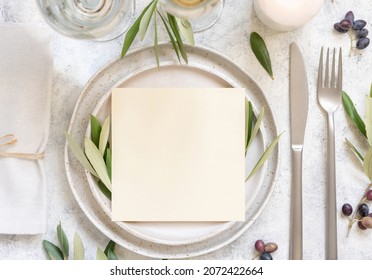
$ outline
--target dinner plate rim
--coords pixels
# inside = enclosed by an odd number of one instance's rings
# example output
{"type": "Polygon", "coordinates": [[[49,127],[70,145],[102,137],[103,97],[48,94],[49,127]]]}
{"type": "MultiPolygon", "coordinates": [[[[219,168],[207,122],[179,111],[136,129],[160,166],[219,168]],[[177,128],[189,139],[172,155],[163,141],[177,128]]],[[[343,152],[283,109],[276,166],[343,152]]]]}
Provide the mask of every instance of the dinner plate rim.
{"type": "MultiPolygon", "coordinates": [[[[172,240],[167,240],[157,237],[150,237],[134,228],[127,222],[115,222],[122,228],[132,234],[142,239],[159,244],[170,245],[185,245],[206,240],[230,228],[235,221],[222,221],[217,229],[202,236],[178,241],[172,240]]],[[[216,71],[207,67],[197,64],[190,65],[181,65],[188,70],[192,70],[201,71],[219,79],[220,79],[228,84],[233,88],[238,88],[238,85],[232,81],[229,77],[222,75],[216,71]]],[[[110,211],[102,200],[93,175],[87,172],[87,179],[91,190],[95,198],[100,206],[109,217],[110,215],[110,211]]],[[[146,72],[156,70],[156,66],[147,66],[139,69],[127,76],[116,81],[112,89],[127,82],[133,78],[146,72]]],[[[104,93],[93,110],[92,114],[97,116],[103,106],[111,96],[111,89],[104,93]]],[[[179,65],[170,62],[162,65],[163,68],[172,67],[177,68],[179,65]]],[[[89,137],[90,133],[89,122],[84,136],[89,137]]],[[[263,184],[263,178],[261,178],[259,185],[263,184]]],[[[262,140],[264,143],[264,135],[262,135],[262,140]]],[[[245,92],[245,96],[249,97],[245,92]]],[[[246,204],[244,208],[248,208],[246,204]]]]}
{"type": "MultiPolygon", "coordinates": [[[[175,258],[184,257],[196,256],[213,251],[222,247],[236,239],[251,225],[262,212],[269,200],[271,196],[278,178],[280,165],[280,156],[281,150],[279,144],[276,149],[276,161],[275,168],[271,171],[274,173],[272,178],[270,187],[264,200],[262,201],[261,206],[250,220],[232,236],[223,242],[211,248],[192,253],[178,254],[175,258]]],[[[269,103],[265,94],[255,80],[245,71],[228,57],[214,50],[204,47],[196,46],[192,48],[197,52],[206,52],[218,57],[231,65],[250,79],[250,81],[259,91],[260,98],[267,104],[269,103]]],[[[108,68],[119,61],[121,58],[117,58],[103,65],[94,75],[92,75],[83,88],[74,108],[68,130],[70,132],[73,126],[73,123],[78,113],[78,109],[88,91],[87,90],[90,84],[100,75],[103,70],[108,68]]],[[[69,150],[67,140],[65,146],[65,168],[71,190],[72,190],[75,199],[77,199],[78,193],[73,187],[74,183],[71,174],[69,163],[69,150]]],[[[106,235],[110,235],[107,229],[102,229],[101,225],[96,221],[92,221],[88,209],[79,201],[77,201],[79,205],[92,223],[106,235]]],[[[268,111],[269,110],[272,117],[271,124],[274,135],[278,135],[278,129],[274,113],[269,105],[268,111]]],[[[128,52],[128,55],[134,55],[150,49],[150,46],[144,46],[128,52]]],[[[152,257],[158,257],[160,255],[148,253],[148,254],[141,252],[140,254],[146,255],[152,257]]],[[[127,244],[121,244],[129,250],[131,246],[127,244]]],[[[170,45],[169,43],[163,43],[159,45],[162,46],[170,45]]],[[[171,257],[163,254],[162,256],[171,257]]],[[[187,48],[191,48],[189,45],[187,48]]]]}

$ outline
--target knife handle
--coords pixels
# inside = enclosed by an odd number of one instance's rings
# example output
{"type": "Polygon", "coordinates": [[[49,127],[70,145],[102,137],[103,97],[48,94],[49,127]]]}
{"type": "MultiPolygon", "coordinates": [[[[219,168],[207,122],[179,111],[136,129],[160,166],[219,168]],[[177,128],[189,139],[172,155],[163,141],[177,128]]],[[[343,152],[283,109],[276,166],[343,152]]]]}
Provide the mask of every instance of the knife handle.
{"type": "Polygon", "coordinates": [[[303,255],[303,237],[302,214],[302,157],[303,149],[302,145],[300,146],[292,146],[292,165],[293,175],[292,179],[291,210],[291,228],[290,251],[290,259],[295,260],[302,260],[303,255]]]}
{"type": "Polygon", "coordinates": [[[337,247],[337,223],[336,200],[336,180],[335,157],[335,146],[334,123],[334,118],[333,113],[328,115],[328,124],[327,147],[327,232],[326,245],[327,243],[326,258],[328,260],[337,260],[338,256],[337,247]]]}

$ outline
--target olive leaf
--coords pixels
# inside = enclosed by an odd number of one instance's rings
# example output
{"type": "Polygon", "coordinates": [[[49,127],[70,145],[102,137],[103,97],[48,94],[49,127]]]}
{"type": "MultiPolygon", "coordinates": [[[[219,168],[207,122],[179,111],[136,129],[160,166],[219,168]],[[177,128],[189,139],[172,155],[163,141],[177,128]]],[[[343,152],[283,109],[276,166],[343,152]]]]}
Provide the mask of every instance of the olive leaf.
{"type": "Polygon", "coordinates": [[[367,95],[365,102],[366,109],[365,118],[364,120],[365,124],[366,133],[369,145],[372,146],[372,97],[368,96],[367,95]]]}
{"type": "Polygon", "coordinates": [[[112,199],[112,194],[110,190],[105,186],[103,182],[99,180],[98,182],[98,186],[102,193],[110,200],[112,199]]]}
{"type": "Polygon", "coordinates": [[[166,29],[168,35],[170,39],[172,45],[177,56],[179,62],[181,63],[180,55],[179,52],[177,44],[175,39],[171,32],[170,27],[169,28],[168,24],[160,12],[158,12],[158,14],[160,17],[166,29]]]}
{"type": "Polygon", "coordinates": [[[259,115],[251,133],[251,135],[248,144],[247,149],[249,149],[249,147],[251,144],[253,140],[256,136],[258,132],[264,116],[265,110],[263,106],[260,111],[259,115]]]}
{"type": "Polygon", "coordinates": [[[245,155],[247,154],[248,148],[248,144],[250,140],[251,136],[252,129],[253,123],[253,114],[252,103],[246,99],[245,100],[245,155]]]}
{"type": "Polygon", "coordinates": [[[108,175],[111,181],[112,173],[112,153],[110,148],[107,148],[106,150],[106,154],[105,161],[107,169],[108,175]]]}
{"type": "Polygon", "coordinates": [[[84,260],[84,247],[81,239],[79,235],[75,232],[74,237],[74,260],[84,260]]]}
{"type": "Polygon", "coordinates": [[[115,254],[113,250],[108,250],[107,255],[108,260],[118,260],[118,258],[116,254],[115,254]]]}
{"type": "Polygon", "coordinates": [[[248,176],[245,181],[248,181],[262,166],[270,156],[274,150],[281,136],[284,132],[283,132],[278,136],[273,140],[273,141],[268,147],[263,154],[254,167],[248,176]]]}
{"type": "Polygon", "coordinates": [[[355,146],[346,138],[345,137],[345,141],[346,143],[349,147],[359,159],[363,162],[364,160],[364,158],[355,146]]]}
{"type": "Polygon", "coordinates": [[[151,1],[148,6],[146,6],[142,12],[129,29],[126,34],[123,45],[121,53],[121,58],[123,58],[125,56],[133,42],[137,34],[138,34],[141,21],[144,15],[151,6],[156,0],[151,1]]]}
{"type": "Polygon", "coordinates": [[[367,137],[366,128],[366,126],[364,122],[358,113],[351,99],[348,94],[344,91],[342,95],[342,103],[345,110],[348,116],[353,123],[360,132],[366,137],[367,137]]]}
{"type": "Polygon", "coordinates": [[[188,59],[186,50],[182,40],[181,36],[179,32],[179,28],[176,20],[174,15],[168,14],[168,21],[172,31],[176,39],[176,42],[181,55],[185,62],[188,63],[188,59]]]}
{"type": "MultiPolygon", "coordinates": [[[[108,116],[105,120],[103,124],[99,139],[99,150],[102,156],[104,156],[106,149],[109,137],[110,131],[110,117],[108,116]]],[[[92,141],[94,142],[93,139],[92,141]]]]}
{"type": "Polygon", "coordinates": [[[99,146],[99,142],[101,131],[101,126],[97,118],[93,115],[91,115],[90,119],[91,137],[92,140],[97,147],[99,146]]]}
{"type": "Polygon", "coordinates": [[[60,245],[61,250],[63,254],[64,259],[67,260],[69,256],[69,243],[66,235],[63,229],[62,228],[61,221],[57,227],[57,235],[60,245]]]}
{"type": "Polygon", "coordinates": [[[139,29],[139,36],[141,41],[143,40],[145,36],[150,22],[156,8],[157,4],[157,0],[154,0],[151,4],[150,6],[143,15],[140,22],[139,29]]]}
{"type": "Polygon", "coordinates": [[[372,181],[372,147],[370,147],[364,159],[363,164],[363,168],[365,173],[368,178],[372,181]]]}
{"type": "Polygon", "coordinates": [[[98,174],[98,178],[104,183],[107,188],[111,191],[111,181],[108,175],[108,170],[107,172],[106,164],[99,150],[98,149],[90,139],[86,137],[85,142],[85,152],[94,169],[97,173],[98,174]]]}
{"type": "Polygon", "coordinates": [[[105,255],[104,251],[101,250],[103,249],[97,248],[96,257],[97,260],[108,260],[107,256],[105,255]]]}
{"type": "Polygon", "coordinates": [[[188,20],[184,18],[175,17],[177,23],[179,28],[180,33],[185,40],[192,46],[195,46],[195,42],[194,35],[192,28],[192,26],[188,20]]]}
{"type": "MultiPolygon", "coordinates": [[[[68,250],[69,252],[68,240],[64,231],[62,230],[61,221],[57,227],[57,233],[58,239],[61,245],[61,248],[46,240],[43,240],[43,246],[50,260],[68,260],[68,250]]],[[[104,252],[99,248],[97,248],[96,257],[97,260],[118,260],[118,258],[114,251],[116,245],[114,241],[110,240],[107,245],[104,252]]],[[[74,238],[74,260],[84,260],[85,254],[84,246],[81,239],[79,235],[75,231],[74,238]]]]}
{"type": "Polygon", "coordinates": [[[64,257],[62,252],[61,249],[52,243],[46,240],[43,240],[43,246],[48,256],[51,260],[64,260],[64,257]]]}
{"type": "Polygon", "coordinates": [[[156,62],[159,69],[160,66],[159,51],[158,37],[157,20],[157,14],[155,11],[154,16],[154,46],[156,62]]]}
{"type": "Polygon", "coordinates": [[[252,32],[250,36],[250,42],[251,48],[254,54],[262,66],[270,76],[273,80],[274,78],[271,63],[271,61],[269,53],[265,43],[263,39],[258,33],[254,32],[252,32]]]}
{"type": "Polygon", "coordinates": [[[88,171],[94,176],[98,178],[99,177],[98,175],[87,158],[85,154],[76,142],[74,138],[68,133],[66,131],[65,135],[67,142],[72,152],[77,160],[82,164],[84,168],[88,171]]]}
{"type": "Polygon", "coordinates": [[[157,19],[157,14],[159,15],[164,25],[178,59],[181,64],[181,55],[186,63],[188,63],[188,59],[186,50],[182,40],[182,36],[190,45],[194,46],[195,43],[194,38],[194,34],[190,22],[186,19],[182,19],[169,14],[167,14],[168,20],[167,22],[163,15],[157,10],[158,0],[153,0],[148,4],[128,30],[124,39],[123,45],[121,53],[121,58],[125,57],[135,38],[139,33],[140,40],[143,40],[147,32],[152,17],[154,17],[154,44],[156,61],[158,66],[160,65],[159,58],[158,28],[157,19]]]}
{"type": "Polygon", "coordinates": [[[118,258],[115,253],[114,251],[115,249],[116,243],[114,241],[110,240],[106,247],[104,251],[104,253],[110,261],[111,260],[118,260],[118,258]]]}
{"type": "Polygon", "coordinates": [[[370,97],[372,97],[372,84],[371,82],[370,93],[370,97]]]}
{"type": "Polygon", "coordinates": [[[91,132],[91,136],[96,140],[97,144],[88,138],[85,140],[85,154],[72,137],[66,132],[66,138],[73,153],[82,165],[94,176],[99,179],[98,184],[99,188],[106,197],[111,200],[111,170],[112,154],[108,140],[110,132],[110,118],[107,117],[102,127],[101,126],[98,120],[95,116],[91,115],[91,132]]]}
{"type": "Polygon", "coordinates": [[[106,246],[105,250],[104,251],[105,255],[107,256],[109,250],[110,250],[114,251],[115,249],[116,243],[114,241],[110,240],[106,246]]]}

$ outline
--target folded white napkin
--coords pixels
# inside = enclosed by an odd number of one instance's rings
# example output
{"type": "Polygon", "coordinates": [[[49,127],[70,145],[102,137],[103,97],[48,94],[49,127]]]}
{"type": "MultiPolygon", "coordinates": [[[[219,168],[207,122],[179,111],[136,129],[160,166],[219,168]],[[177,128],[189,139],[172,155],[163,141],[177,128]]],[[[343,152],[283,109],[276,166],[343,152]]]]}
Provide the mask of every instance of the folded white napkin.
{"type": "MultiPolygon", "coordinates": [[[[13,145],[0,148],[0,154],[9,153],[21,153],[34,154],[43,153],[47,143],[48,137],[50,114],[50,96],[52,84],[52,58],[50,44],[50,40],[40,32],[30,27],[2,24],[0,28],[1,39],[0,48],[0,137],[11,133],[19,140],[13,145]]],[[[47,219],[46,186],[45,173],[42,159],[35,160],[0,156],[0,234],[38,234],[46,232],[47,219]]]]}

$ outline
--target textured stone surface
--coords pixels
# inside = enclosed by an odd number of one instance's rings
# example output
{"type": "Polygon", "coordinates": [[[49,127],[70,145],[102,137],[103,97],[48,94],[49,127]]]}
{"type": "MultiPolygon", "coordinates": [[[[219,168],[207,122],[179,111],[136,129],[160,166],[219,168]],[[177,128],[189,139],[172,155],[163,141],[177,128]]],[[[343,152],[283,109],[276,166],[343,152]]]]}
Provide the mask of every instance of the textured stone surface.
{"type": "MultiPolygon", "coordinates": [[[[221,19],[213,28],[196,35],[196,43],[222,52],[249,73],[263,89],[276,116],[279,131],[286,131],[280,142],[281,152],[280,175],[271,198],[258,220],[238,239],[222,249],[195,259],[251,259],[254,255],[253,249],[255,240],[275,241],[280,247],[273,255],[274,259],[287,259],[289,250],[289,225],[291,173],[288,85],[289,45],[292,41],[296,41],[303,51],[308,73],[310,97],[310,104],[304,151],[304,194],[304,259],[325,259],[325,196],[326,118],[316,102],[316,82],[319,52],[321,47],[344,47],[344,88],[351,96],[360,112],[364,115],[364,97],[368,94],[371,81],[372,63],[372,46],[361,52],[356,51],[352,56],[348,57],[349,39],[346,34],[340,34],[333,31],[333,23],[341,19],[348,10],[353,10],[357,18],[365,19],[368,23],[367,28],[371,29],[372,19],[372,4],[368,1],[362,2],[354,0],[346,1],[337,0],[332,4],[330,0],[326,0],[323,10],[312,22],[293,32],[279,33],[268,29],[255,16],[251,1],[241,0],[227,0],[221,19]],[[249,34],[253,31],[260,33],[265,40],[271,54],[275,80],[271,80],[258,63],[249,47],[249,34]]],[[[32,24],[37,31],[50,33],[53,41],[54,69],[52,112],[50,139],[45,160],[48,178],[49,224],[47,234],[42,236],[0,236],[0,259],[46,259],[41,243],[44,238],[56,243],[56,227],[60,220],[71,241],[75,230],[79,233],[85,245],[87,259],[94,259],[97,246],[103,248],[109,240],[91,224],[75,201],[68,184],[64,168],[64,132],[67,128],[76,101],[83,87],[90,77],[102,66],[119,55],[121,48],[122,38],[106,43],[81,41],[66,38],[56,33],[47,26],[37,10],[36,1],[0,0],[0,22],[32,24]]],[[[359,163],[347,148],[344,142],[346,136],[364,150],[366,145],[345,116],[344,110],[340,107],[336,114],[336,149],[338,210],[345,201],[355,205],[358,201],[368,181],[363,174],[359,163]]],[[[347,220],[340,215],[338,219],[339,259],[372,259],[372,232],[353,228],[350,237],[346,239],[347,220]]],[[[145,258],[120,248],[118,253],[121,258],[132,259],[140,259],[145,258]]],[[[136,42],[136,46],[153,43],[149,35],[142,43],[136,42]]],[[[146,1],[142,0],[138,2],[137,14],[146,1]]],[[[166,36],[162,32],[161,38],[166,41],[166,36]]]]}

